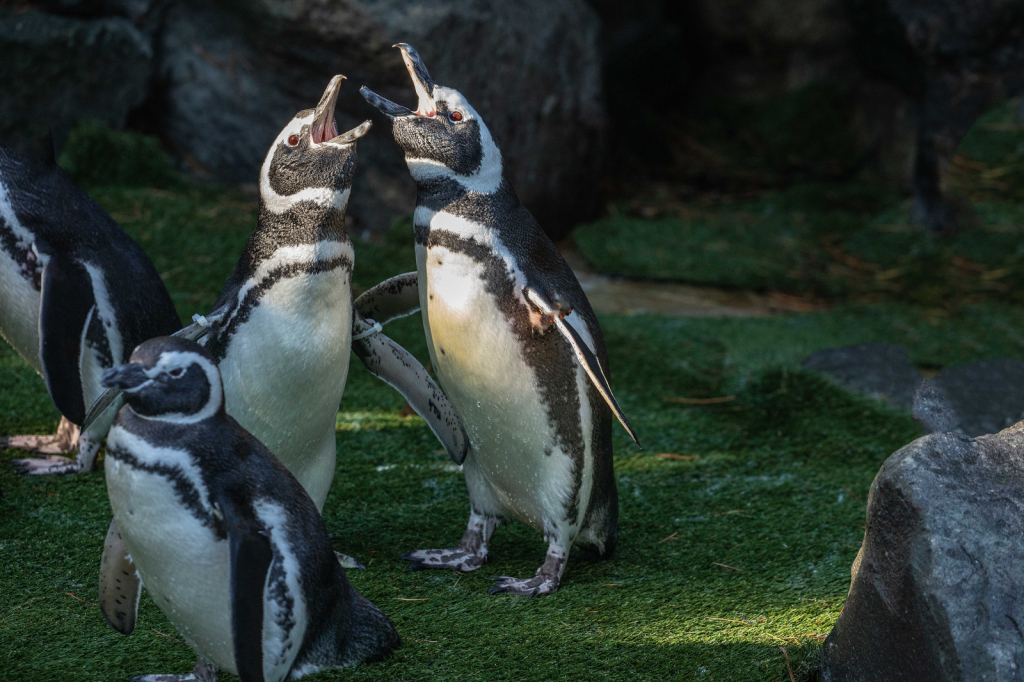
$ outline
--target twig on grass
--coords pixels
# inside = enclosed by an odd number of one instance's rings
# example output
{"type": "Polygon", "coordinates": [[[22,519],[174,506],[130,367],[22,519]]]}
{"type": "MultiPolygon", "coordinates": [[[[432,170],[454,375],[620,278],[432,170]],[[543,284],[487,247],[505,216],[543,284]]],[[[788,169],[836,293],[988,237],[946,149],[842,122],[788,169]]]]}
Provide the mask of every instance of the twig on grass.
{"type": "Polygon", "coordinates": [[[37,486],[33,485],[32,487],[37,490],[51,496],[58,497],[59,499],[59,494],[48,491],[45,490],[37,486]]]}
{"type": "Polygon", "coordinates": [[[430,599],[428,598],[394,598],[395,600],[404,601],[426,601],[430,599]]]}
{"type": "Polygon", "coordinates": [[[65,594],[79,601],[93,606],[98,606],[99,605],[85,600],[69,592],[65,592],[65,594]]]}
{"type": "Polygon", "coordinates": [[[779,648],[783,651],[787,668],[791,682],[795,682],[795,678],[792,671],[789,661],[788,657],[788,653],[785,647],[781,646],[779,648]]]}
{"type": "Polygon", "coordinates": [[[673,453],[659,453],[654,455],[659,458],[667,459],[690,460],[695,460],[701,457],[698,455],[684,455],[673,453]]]}
{"type": "Polygon", "coordinates": [[[717,514],[716,514],[712,517],[715,518],[720,517],[726,515],[730,515],[734,514],[743,513],[743,510],[732,510],[724,512],[717,514]]]}
{"type": "Polygon", "coordinates": [[[156,628],[151,628],[151,630],[156,636],[174,641],[180,644],[185,645],[185,643],[178,639],[160,632],[155,629],[156,628]]]}
{"type": "Polygon", "coordinates": [[[679,532],[675,532],[670,535],[657,542],[656,544],[660,544],[665,542],[668,541],[677,539],[678,533],[679,532]]]}
{"type": "Polygon", "coordinates": [[[728,569],[736,571],[744,572],[744,569],[733,567],[722,563],[716,562],[712,562],[713,565],[715,565],[728,569]]]}

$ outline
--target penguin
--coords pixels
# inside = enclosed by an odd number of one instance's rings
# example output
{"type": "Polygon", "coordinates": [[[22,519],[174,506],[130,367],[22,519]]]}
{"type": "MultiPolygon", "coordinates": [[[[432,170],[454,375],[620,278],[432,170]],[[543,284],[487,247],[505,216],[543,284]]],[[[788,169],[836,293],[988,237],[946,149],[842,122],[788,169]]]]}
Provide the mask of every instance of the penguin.
{"type": "Polygon", "coordinates": [[[530,578],[498,577],[489,592],[532,596],[557,591],[570,549],[575,542],[594,547],[602,558],[611,555],[617,542],[618,503],[612,463],[611,421],[615,415],[636,442],[636,436],[611,393],[607,355],[598,322],[581,287],[560,253],[516,196],[497,145],[482,118],[459,91],[435,84],[418,54],[410,45],[398,44],[419,99],[416,112],[396,104],[363,87],[362,96],[390,119],[394,137],[402,149],[417,190],[414,229],[417,271],[388,280],[362,295],[355,303],[357,311],[382,323],[420,309],[431,361],[440,382],[466,428],[471,445],[463,466],[470,499],[470,522],[457,548],[408,551],[403,557],[413,569],[436,568],[475,571],[487,560],[490,535],[504,518],[518,519],[542,532],[548,544],[545,561],[530,578]]]}
{"type": "Polygon", "coordinates": [[[192,675],[142,675],[134,681],[216,680],[218,669],[238,675],[242,681],[277,682],[360,662],[382,660],[402,643],[391,621],[350,584],[333,551],[325,524],[309,494],[272,452],[225,411],[225,389],[212,352],[184,338],[158,337],[141,344],[131,355],[130,362],[107,370],[102,376],[102,385],[123,390],[126,400],[109,430],[104,468],[109,498],[118,533],[150,596],[200,658],[192,675]]]}
{"type": "Polygon", "coordinates": [[[87,407],[103,392],[99,380],[104,370],[126,361],[132,348],[150,338],[175,332],[181,325],[170,296],[151,260],[119,225],[57,166],[51,155],[48,160],[27,157],[0,146],[0,334],[43,378],[50,396],[62,415],[56,434],[0,437],[0,448],[25,450],[48,456],[11,461],[24,474],[69,474],[89,472],[115,411],[111,410],[82,432],[87,407]],[[78,449],[76,459],[60,456],[78,449]]]}
{"type": "MultiPolygon", "coordinates": [[[[321,511],[334,478],[336,458],[336,416],[347,379],[351,349],[374,375],[398,389],[433,430],[453,459],[460,463],[468,450],[468,440],[458,414],[427,372],[411,354],[380,332],[380,325],[353,313],[351,284],[354,250],[345,226],[345,214],[355,169],[357,140],[371,127],[369,121],[339,136],[334,119],[335,104],[344,76],[334,76],[316,109],[298,112],[272,143],[261,170],[259,222],[212,311],[178,333],[180,337],[203,344],[217,365],[223,382],[225,411],[271,450],[307,491],[317,509],[321,511]]],[[[112,522],[105,545],[100,574],[100,600],[111,612],[138,603],[132,569],[112,522]]],[[[95,403],[85,423],[112,403],[119,390],[114,386],[95,403]]],[[[112,620],[111,625],[126,635],[135,627],[128,619],[112,620]]],[[[352,558],[344,557],[351,566],[359,566],[352,558]]]]}

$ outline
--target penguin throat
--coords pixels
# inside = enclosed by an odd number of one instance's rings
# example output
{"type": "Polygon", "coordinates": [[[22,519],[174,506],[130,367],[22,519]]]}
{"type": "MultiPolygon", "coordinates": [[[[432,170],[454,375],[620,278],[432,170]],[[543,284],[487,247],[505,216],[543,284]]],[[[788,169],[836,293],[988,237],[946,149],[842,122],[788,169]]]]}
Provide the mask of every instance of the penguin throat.
{"type": "Polygon", "coordinates": [[[311,126],[310,133],[311,140],[313,144],[320,144],[333,139],[339,135],[333,115],[329,116],[324,123],[315,123],[311,126]]]}

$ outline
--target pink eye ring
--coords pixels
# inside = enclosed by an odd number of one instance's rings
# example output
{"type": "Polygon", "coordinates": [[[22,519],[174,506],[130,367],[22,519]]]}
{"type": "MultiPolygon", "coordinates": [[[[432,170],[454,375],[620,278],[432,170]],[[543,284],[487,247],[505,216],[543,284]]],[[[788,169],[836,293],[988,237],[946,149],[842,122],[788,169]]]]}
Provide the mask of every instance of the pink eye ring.
{"type": "Polygon", "coordinates": [[[456,122],[461,121],[463,117],[462,113],[458,111],[453,111],[455,112],[450,113],[449,117],[452,121],[456,122]]]}

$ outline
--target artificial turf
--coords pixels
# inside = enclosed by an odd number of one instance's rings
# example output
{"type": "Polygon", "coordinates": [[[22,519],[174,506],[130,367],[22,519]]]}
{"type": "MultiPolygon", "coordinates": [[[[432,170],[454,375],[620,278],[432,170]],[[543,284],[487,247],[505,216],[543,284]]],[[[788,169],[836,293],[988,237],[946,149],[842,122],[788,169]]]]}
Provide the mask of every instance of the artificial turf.
{"type": "MultiPolygon", "coordinates": [[[[798,367],[801,359],[817,348],[876,340],[906,343],[916,363],[933,367],[995,357],[1024,357],[1019,309],[997,303],[939,309],[885,304],[853,305],[797,316],[728,320],[603,316],[616,395],[646,445],[642,452],[615,426],[616,471],[621,508],[619,549],[605,562],[574,549],[559,593],[537,599],[487,595],[488,577],[531,574],[544,558],[541,534],[513,522],[496,531],[488,564],[475,573],[411,572],[396,557],[410,549],[451,545],[460,538],[469,502],[462,478],[418,416],[403,416],[404,400],[368,374],[355,358],[337,424],[338,468],[323,514],[336,548],[365,562],[367,571],[348,571],[351,581],[393,619],[405,644],[388,662],[317,674],[310,680],[536,680],[623,679],[788,680],[787,655],[797,680],[805,678],[843,605],[853,559],[862,539],[867,488],[884,458],[920,434],[909,415],[852,394],[798,367]],[[718,397],[726,400],[701,406],[670,400],[718,397]]],[[[121,680],[146,672],[188,672],[195,656],[145,594],[135,633],[127,638],[107,627],[96,605],[99,556],[110,516],[102,472],[66,478],[25,478],[0,465],[0,668],[13,680],[121,680]]],[[[153,256],[184,318],[209,309],[255,222],[255,203],[241,195],[182,185],[163,189],[96,187],[91,192],[153,256]]],[[[0,345],[0,434],[53,431],[58,418],[40,378],[6,345],[0,345]]],[[[361,288],[413,267],[409,225],[397,224],[381,243],[356,242],[356,285],[361,288]]],[[[425,348],[418,316],[389,324],[388,333],[425,361],[425,348]]],[[[5,461],[22,453],[0,452],[5,461]]]]}

